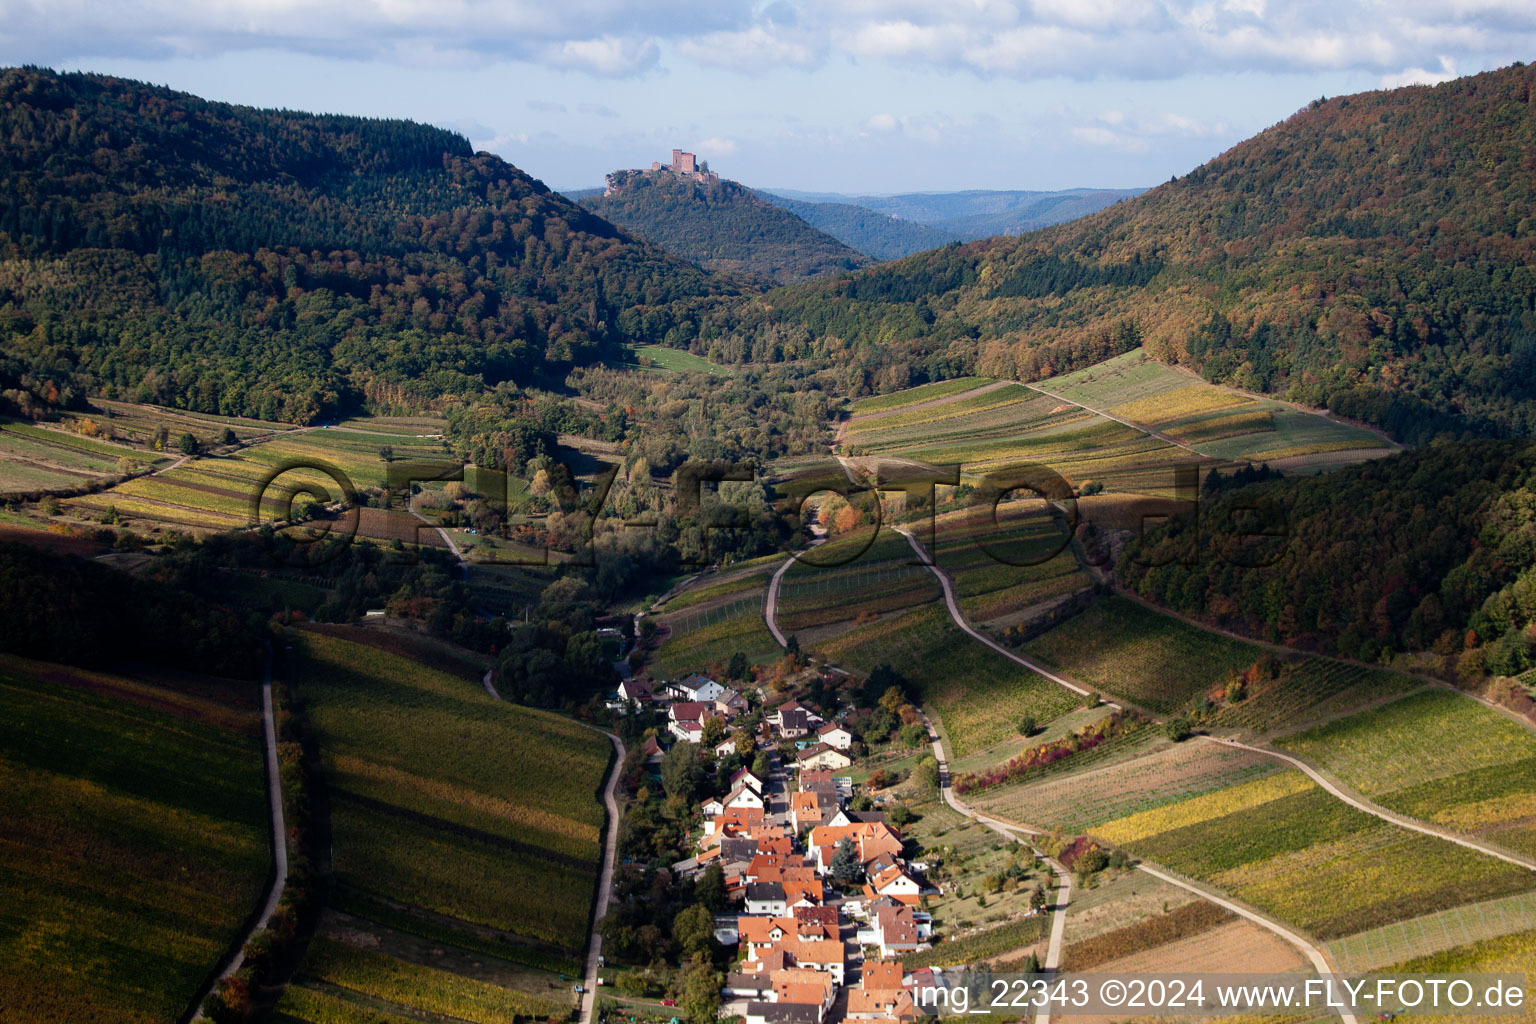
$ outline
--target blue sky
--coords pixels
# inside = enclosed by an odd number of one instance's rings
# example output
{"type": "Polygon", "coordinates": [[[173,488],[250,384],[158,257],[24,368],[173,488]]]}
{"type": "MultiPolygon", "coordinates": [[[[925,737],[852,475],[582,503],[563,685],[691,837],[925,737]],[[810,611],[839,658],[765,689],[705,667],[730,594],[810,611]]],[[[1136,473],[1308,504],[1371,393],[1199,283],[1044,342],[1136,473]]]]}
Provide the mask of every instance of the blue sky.
{"type": "Polygon", "coordinates": [[[207,0],[195,5],[156,0],[0,0],[0,61],[109,72],[244,104],[418,119],[454,128],[556,187],[595,185],[612,168],[645,165],[677,146],[695,150],[725,176],[753,185],[851,193],[978,188],[1121,187],[1151,185],[1189,169],[1322,95],[1437,81],[1536,56],[1536,5],[1526,0],[1272,4],[1262,0],[959,0],[836,0],[698,4],[697,0],[207,0]]]}

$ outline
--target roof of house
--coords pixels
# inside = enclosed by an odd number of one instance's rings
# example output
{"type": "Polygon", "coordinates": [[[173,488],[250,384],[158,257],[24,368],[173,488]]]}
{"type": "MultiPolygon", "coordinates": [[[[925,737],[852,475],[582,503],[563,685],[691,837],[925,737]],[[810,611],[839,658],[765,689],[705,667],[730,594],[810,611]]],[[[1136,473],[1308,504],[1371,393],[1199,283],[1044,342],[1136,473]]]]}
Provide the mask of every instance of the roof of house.
{"type": "Polygon", "coordinates": [[[732,838],[721,839],[720,848],[722,858],[727,861],[750,861],[758,853],[758,845],[757,840],[750,838],[732,838]]]}
{"type": "Polygon", "coordinates": [[[893,1006],[900,991],[855,989],[849,989],[847,1010],[850,1014],[887,1013],[893,1006]]]}
{"type": "Polygon", "coordinates": [[[784,900],[786,896],[784,886],[777,882],[756,882],[746,884],[746,898],[750,901],[769,901],[784,900]]]}
{"type": "Polygon", "coordinates": [[[725,688],[722,692],[717,695],[715,699],[716,703],[724,703],[729,704],[734,703],[739,700],[744,700],[741,694],[737,691],[731,688],[725,688]]]}
{"type": "Polygon", "coordinates": [[[867,960],[863,963],[861,985],[866,990],[902,990],[903,966],[900,960],[867,960]]]}
{"type": "Polygon", "coordinates": [[[836,907],[808,907],[804,908],[795,908],[793,915],[797,922],[810,922],[823,925],[830,924],[836,926],[838,922],[838,911],[836,907]]]}
{"type": "Polygon", "coordinates": [[[918,942],[916,921],[910,909],[904,906],[887,906],[878,907],[875,912],[877,927],[885,944],[906,944],[918,942]]]}
{"type": "Polygon", "coordinates": [[[642,750],[646,756],[650,756],[654,754],[659,754],[663,751],[654,735],[647,738],[642,750]]]}
{"type": "Polygon", "coordinates": [[[825,791],[836,795],[837,785],[830,769],[810,769],[800,773],[799,780],[799,790],[804,791],[825,791]]]}
{"type": "Polygon", "coordinates": [[[711,709],[711,705],[705,702],[693,701],[675,702],[668,711],[670,716],[674,721],[697,720],[707,711],[711,709]]]}
{"type": "Polygon", "coordinates": [[[785,934],[794,934],[796,923],[793,917],[773,917],[758,915],[744,915],[737,918],[737,929],[740,940],[756,944],[763,944],[773,941],[772,933],[776,930],[785,934]]]}
{"type": "Polygon", "coordinates": [[[806,1004],[790,1002],[776,1002],[752,1001],[747,1004],[746,1017],[760,1017],[768,1024],[821,1024],[822,1010],[820,1003],[806,1004]]]}
{"type": "Polygon", "coordinates": [[[810,726],[810,719],[808,713],[801,709],[796,708],[782,713],[780,720],[780,730],[785,731],[807,731],[810,726]]]}
{"type": "Polygon", "coordinates": [[[808,964],[830,965],[844,963],[846,959],[846,945],[839,939],[798,937],[793,943],[786,941],[783,945],[790,954],[798,962],[808,964]]]}
{"type": "Polygon", "coordinates": [[[817,730],[818,735],[825,735],[834,731],[849,732],[842,726],[835,723],[827,723],[817,730]]]}

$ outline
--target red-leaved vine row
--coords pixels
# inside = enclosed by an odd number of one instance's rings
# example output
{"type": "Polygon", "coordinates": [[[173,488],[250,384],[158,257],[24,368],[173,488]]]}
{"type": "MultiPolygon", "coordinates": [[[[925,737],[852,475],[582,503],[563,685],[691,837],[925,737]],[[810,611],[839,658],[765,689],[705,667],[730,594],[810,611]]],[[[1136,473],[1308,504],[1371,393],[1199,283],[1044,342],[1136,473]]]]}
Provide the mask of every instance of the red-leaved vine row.
{"type": "Polygon", "coordinates": [[[1092,749],[1114,737],[1132,731],[1141,724],[1139,719],[1115,712],[1099,722],[1087,725],[1073,735],[1027,749],[1008,761],[987,771],[962,775],[953,784],[954,791],[960,795],[980,791],[1012,781],[1033,769],[1046,766],[1078,753],[1092,749]]]}

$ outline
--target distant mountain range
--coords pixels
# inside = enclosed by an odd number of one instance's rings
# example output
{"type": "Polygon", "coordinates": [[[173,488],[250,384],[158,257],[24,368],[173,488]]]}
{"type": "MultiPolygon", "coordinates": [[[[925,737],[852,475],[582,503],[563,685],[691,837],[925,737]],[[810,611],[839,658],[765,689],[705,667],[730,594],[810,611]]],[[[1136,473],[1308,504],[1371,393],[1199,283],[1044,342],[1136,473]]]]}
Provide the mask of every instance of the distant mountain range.
{"type": "Polygon", "coordinates": [[[1536,209],[1536,67],[1517,65],[1448,82],[1323,99],[1178,178],[1091,215],[1015,237],[967,243],[892,261],[842,279],[805,284],[776,295],[763,333],[800,328],[835,340],[838,355],[864,347],[929,376],[948,375],[957,350],[976,353],[966,371],[1035,381],[1143,345],[1154,358],[1192,368],[1211,380],[1280,395],[1383,426],[1399,439],[1421,444],[1446,435],[1536,435],[1536,209]]]}
{"type": "Polygon", "coordinates": [[[850,245],[881,259],[896,258],[953,241],[969,241],[1003,235],[1013,235],[1079,218],[1141,193],[1141,189],[1079,189],[1055,191],[979,190],[888,195],[850,195],[796,191],[787,189],[759,190],[759,195],[788,209],[850,245]],[[904,232],[904,225],[927,227],[929,231],[882,235],[880,223],[858,224],[849,221],[847,208],[866,210],[897,220],[897,232],[904,232]],[[885,239],[910,239],[910,246],[901,251],[888,242],[886,252],[876,253],[866,246],[885,239]],[[874,242],[861,244],[860,231],[869,231],[874,242]],[[847,223],[848,237],[837,233],[847,223]]]}
{"type": "MultiPolygon", "coordinates": [[[[954,242],[1017,234],[1081,217],[1141,193],[1139,189],[1072,189],[1059,191],[985,190],[887,195],[849,195],[781,189],[754,189],[755,196],[785,210],[852,249],[877,261],[893,260],[954,242]]],[[[609,216],[602,208],[584,201],[603,194],[603,188],[565,189],[562,194],[609,216]]],[[[610,216],[612,220],[677,253],[636,225],[610,216]]]]}

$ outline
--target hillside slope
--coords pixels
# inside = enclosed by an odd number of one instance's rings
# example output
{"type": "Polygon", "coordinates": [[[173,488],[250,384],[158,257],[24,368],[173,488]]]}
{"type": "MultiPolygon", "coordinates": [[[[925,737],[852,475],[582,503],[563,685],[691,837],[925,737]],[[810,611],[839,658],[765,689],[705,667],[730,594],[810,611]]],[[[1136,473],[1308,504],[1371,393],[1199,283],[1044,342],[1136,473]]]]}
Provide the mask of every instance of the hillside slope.
{"type": "Polygon", "coordinates": [[[462,136],[421,124],[243,108],[122,79],[29,68],[0,71],[0,384],[11,411],[74,401],[84,390],[211,412],[304,422],[350,410],[364,400],[420,406],[509,380],[523,382],[614,354],[620,341],[644,337],[644,310],[718,287],[697,269],[625,234],[495,156],[473,153],[462,136]]]}
{"type": "Polygon", "coordinates": [[[845,344],[889,347],[888,361],[922,365],[941,353],[975,360],[961,370],[1034,379],[1081,367],[1143,343],[1155,357],[1189,366],[1213,380],[1279,393],[1377,423],[1410,442],[1450,433],[1526,434],[1536,428],[1536,271],[1536,127],[1535,68],[1518,66],[1437,85],[1322,100],[1177,180],[1082,219],[1022,236],[949,247],[836,280],[789,289],[743,311],[738,329],[802,327],[845,344]]]}
{"type": "Polygon", "coordinates": [[[584,207],[674,254],[693,261],[710,270],[745,273],[778,285],[867,266],[868,258],[735,182],[725,180],[709,183],[690,181],[665,172],[617,172],[613,174],[614,191],[581,200],[584,207]]]}
{"type": "Polygon", "coordinates": [[[1373,661],[1401,652],[1434,652],[1444,663],[1431,665],[1449,677],[1515,676],[1536,664],[1536,441],[1485,440],[1435,445],[1316,477],[1207,489],[1197,525],[1180,516],[1131,540],[1116,571],[1138,593],[1187,614],[1277,640],[1373,661]]]}
{"type": "Polygon", "coordinates": [[[814,202],[790,198],[757,189],[756,194],[766,201],[786,210],[853,249],[876,260],[891,260],[941,246],[960,239],[959,235],[892,216],[863,206],[839,202],[814,202]]]}

